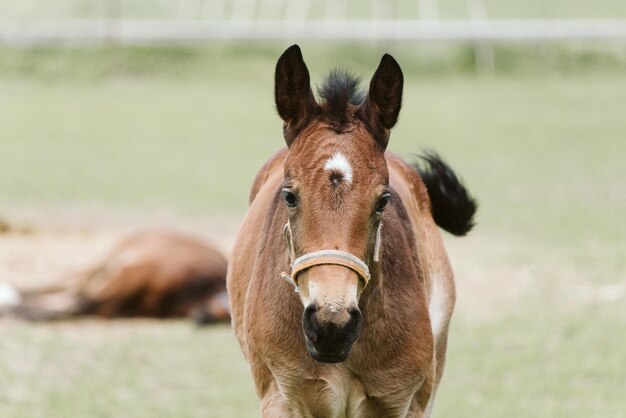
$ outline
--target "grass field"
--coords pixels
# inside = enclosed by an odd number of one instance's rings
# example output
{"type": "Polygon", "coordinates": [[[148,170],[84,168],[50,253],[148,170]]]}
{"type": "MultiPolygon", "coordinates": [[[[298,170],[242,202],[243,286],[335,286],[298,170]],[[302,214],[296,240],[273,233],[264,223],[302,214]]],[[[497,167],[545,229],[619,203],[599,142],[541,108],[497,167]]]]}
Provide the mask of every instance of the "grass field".
{"type": "MultiPolygon", "coordinates": [[[[446,238],[459,283],[459,302],[451,333],[449,364],[438,398],[435,417],[603,417],[622,417],[626,408],[625,348],[626,224],[626,144],[626,70],[619,62],[580,58],[573,67],[531,65],[530,71],[509,71],[505,64],[495,75],[481,76],[457,67],[428,68],[409,47],[396,46],[394,53],[406,71],[406,89],[401,121],[391,137],[390,149],[410,158],[423,147],[435,148],[457,169],[480,202],[477,230],[465,239],[446,238]]],[[[272,46],[255,49],[223,45],[200,50],[0,50],[0,215],[17,222],[23,210],[42,212],[31,239],[45,232],[48,209],[97,207],[102,214],[128,212],[148,219],[163,210],[196,226],[206,219],[228,219],[225,235],[232,236],[243,213],[251,178],[267,156],[283,144],[272,101],[273,66],[281,48],[272,46]]],[[[91,321],[40,326],[0,320],[0,417],[257,417],[258,406],[246,364],[227,326],[199,330],[184,322],[119,321],[91,321]]],[[[381,47],[333,48],[311,45],[303,49],[314,79],[319,81],[332,62],[350,65],[367,81],[380,59],[381,47]]],[[[0,235],[0,244],[10,257],[13,234],[0,235]]],[[[33,264],[51,256],[33,251],[33,264]]],[[[504,64],[524,60],[502,53],[504,64]]],[[[56,265],[63,265],[63,255],[56,253],[56,265]]],[[[0,271],[12,272],[9,261],[0,271]]]]}
{"type": "MultiPolygon", "coordinates": [[[[247,368],[228,327],[218,327],[208,330],[194,330],[188,324],[122,321],[110,323],[89,321],[56,325],[25,326],[21,324],[2,324],[0,374],[3,378],[0,411],[3,417],[197,417],[239,418],[258,416],[258,407],[247,368]]],[[[536,314],[513,318],[507,317],[480,323],[459,318],[453,325],[448,369],[440,391],[437,407],[437,417],[477,416],[490,418],[513,417],[622,417],[624,408],[623,355],[625,321],[608,313],[575,313],[546,321],[544,314],[536,314]]]]}

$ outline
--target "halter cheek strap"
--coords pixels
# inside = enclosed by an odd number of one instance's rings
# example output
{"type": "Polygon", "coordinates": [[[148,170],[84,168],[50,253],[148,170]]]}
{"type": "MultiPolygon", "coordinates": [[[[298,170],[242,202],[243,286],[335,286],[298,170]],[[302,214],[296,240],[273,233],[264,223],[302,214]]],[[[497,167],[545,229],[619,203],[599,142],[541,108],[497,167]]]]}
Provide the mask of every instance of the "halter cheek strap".
{"type": "MultiPolygon", "coordinates": [[[[297,280],[298,274],[311,267],[319,265],[339,265],[350,269],[354,271],[364,283],[364,287],[369,283],[370,277],[369,266],[359,258],[347,252],[336,250],[321,250],[302,255],[291,262],[291,276],[283,271],[280,277],[294,286],[296,293],[300,290],[297,280]]],[[[288,221],[283,230],[287,243],[291,260],[296,255],[292,243],[292,230],[288,221]]],[[[379,258],[382,223],[381,221],[376,232],[376,236],[374,248],[374,262],[378,262],[379,258]]]]}

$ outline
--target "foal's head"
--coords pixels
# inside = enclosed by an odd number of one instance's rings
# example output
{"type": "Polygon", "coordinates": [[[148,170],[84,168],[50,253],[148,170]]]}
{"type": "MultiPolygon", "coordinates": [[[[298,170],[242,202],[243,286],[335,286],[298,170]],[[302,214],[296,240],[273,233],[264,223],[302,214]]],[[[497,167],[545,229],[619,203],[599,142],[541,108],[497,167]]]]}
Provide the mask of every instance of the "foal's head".
{"type": "Polygon", "coordinates": [[[301,290],[299,294],[304,305],[303,327],[308,350],[314,359],[325,362],[339,362],[345,360],[360,333],[362,319],[358,304],[360,296],[369,279],[368,270],[376,270],[379,227],[384,218],[384,209],[390,198],[389,177],[384,155],[391,129],[396,123],[401,105],[403,77],[400,67],[390,55],[384,55],[370,83],[369,91],[364,94],[358,90],[356,78],[341,72],[331,73],[319,92],[321,99],[319,104],[311,90],[309,73],[298,46],[294,45],[286,50],[277,62],[275,81],[275,97],[277,110],[284,123],[284,135],[289,151],[284,168],[284,181],[281,192],[288,214],[286,229],[292,261],[297,260],[291,274],[301,290]]]}

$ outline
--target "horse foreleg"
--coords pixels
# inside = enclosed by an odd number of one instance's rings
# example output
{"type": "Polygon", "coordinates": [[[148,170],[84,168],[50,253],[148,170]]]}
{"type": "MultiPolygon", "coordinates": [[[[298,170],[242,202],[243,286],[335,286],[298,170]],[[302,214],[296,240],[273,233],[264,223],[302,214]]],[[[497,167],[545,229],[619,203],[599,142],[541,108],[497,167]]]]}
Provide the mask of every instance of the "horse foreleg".
{"type": "Polygon", "coordinates": [[[445,366],[446,359],[447,343],[448,329],[446,328],[436,341],[435,366],[435,377],[434,386],[426,409],[425,418],[430,418],[432,411],[438,387],[442,377],[445,366]]]}
{"type": "Polygon", "coordinates": [[[261,414],[262,418],[296,418],[296,417],[286,401],[278,389],[275,382],[270,389],[266,393],[261,400],[261,414]]]}
{"type": "Polygon", "coordinates": [[[413,397],[409,410],[407,414],[407,418],[428,418],[430,415],[431,404],[436,390],[437,380],[436,370],[437,370],[436,362],[432,362],[432,367],[417,391],[413,397]]]}
{"type": "Polygon", "coordinates": [[[299,416],[294,414],[287,401],[280,391],[276,382],[272,374],[255,350],[250,347],[246,347],[247,359],[250,365],[257,394],[261,402],[261,418],[294,418],[299,416]]]}

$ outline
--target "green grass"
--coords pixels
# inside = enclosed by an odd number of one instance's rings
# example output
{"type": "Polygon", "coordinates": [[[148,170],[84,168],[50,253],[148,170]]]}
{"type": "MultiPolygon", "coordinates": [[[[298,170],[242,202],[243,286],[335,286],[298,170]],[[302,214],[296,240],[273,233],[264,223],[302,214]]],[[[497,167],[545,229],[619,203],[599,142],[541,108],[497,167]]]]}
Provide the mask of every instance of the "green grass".
{"type": "MultiPolygon", "coordinates": [[[[624,133],[626,129],[626,68],[616,59],[595,52],[579,54],[569,51],[547,63],[541,62],[542,51],[499,50],[495,75],[479,75],[472,71],[467,50],[457,51],[438,62],[419,55],[408,45],[396,45],[393,50],[406,72],[405,97],[400,121],[391,138],[390,149],[409,157],[425,146],[438,150],[457,170],[480,201],[477,230],[466,240],[450,240],[450,254],[460,280],[459,308],[452,327],[449,363],[436,407],[437,417],[621,417],[626,406],[623,355],[625,315],[623,301],[591,304],[564,303],[572,286],[620,283],[626,279],[626,222],[626,182],[624,133]],[[528,277],[528,283],[505,304],[483,316],[472,315],[472,306],[493,306],[515,279],[528,277]],[[476,301],[467,301],[474,287],[480,288],[482,275],[489,279],[476,301]]],[[[0,50],[0,208],[97,205],[107,209],[150,213],[166,209],[185,217],[243,216],[249,185],[265,158],[282,145],[281,124],[272,105],[273,64],[282,47],[275,45],[254,47],[219,44],[203,48],[149,49],[0,50]]],[[[229,329],[222,327],[198,330],[183,322],[89,321],[48,326],[0,322],[0,417],[257,417],[258,406],[248,369],[229,329]]],[[[385,46],[333,47],[311,44],[303,47],[314,81],[319,81],[332,63],[349,64],[368,81],[385,46]]]]}
{"type": "MultiPolygon", "coordinates": [[[[18,69],[17,62],[33,61],[32,67],[59,67],[56,73],[28,71],[21,75],[8,70],[0,80],[0,197],[5,202],[89,203],[144,209],[156,206],[195,214],[243,213],[250,183],[257,169],[272,152],[282,146],[281,122],[275,113],[272,98],[273,65],[279,50],[275,45],[255,50],[224,45],[204,50],[154,50],[144,49],[55,51],[43,50],[6,52],[7,67],[18,69]]],[[[406,69],[406,89],[401,119],[391,138],[390,149],[408,157],[425,146],[438,150],[455,166],[480,199],[479,225],[503,233],[515,231],[539,243],[576,246],[581,240],[594,239],[622,249],[625,224],[611,222],[624,208],[623,134],[626,130],[626,70],[506,74],[491,77],[468,74],[427,75],[411,65],[417,59],[410,48],[398,48],[395,54],[406,69]]],[[[379,47],[360,49],[341,59],[335,57],[346,48],[331,48],[327,58],[318,44],[304,49],[315,83],[321,79],[331,63],[351,65],[367,79],[380,59],[379,47]]]]}
{"type": "MultiPolygon", "coordinates": [[[[258,416],[258,403],[247,366],[230,330],[226,326],[195,330],[187,323],[117,321],[110,323],[88,321],[55,325],[0,324],[3,336],[0,340],[0,375],[3,389],[0,393],[0,416],[9,418],[38,417],[63,417],[67,418],[120,416],[137,418],[180,417],[244,418],[258,416]]],[[[453,322],[448,364],[435,409],[437,417],[479,416],[484,418],[525,417],[567,418],[571,417],[618,418],[623,417],[625,384],[623,378],[626,371],[623,360],[625,318],[600,310],[546,318],[542,312],[478,323],[459,318],[453,322]]]]}
{"type": "MultiPolygon", "coordinates": [[[[99,48],[63,48],[43,47],[21,48],[0,48],[0,78],[35,78],[49,81],[75,79],[94,81],[118,77],[205,79],[211,77],[233,78],[244,77],[251,79],[261,77],[271,71],[276,58],[292,41],[264,44],[247,44],[227,42],[215,42],[192,46],[123,47],[112,45],[99,48]]],[[[399,58],[407,75],[436,77],[477,73],[474,45],[457,46],[380,42],[368,44],[343,42],[331,45],[321,42],[302,42],[310,67],[322,73],[332,65],[345,64],[360,72],[370,72],[374,66],[373,59],[389,51],[399,58]]],[[[626,50],[617,44],[574,43],[565,45],[556,44],[507,46],[493,45],[494,72],[499,75],[614,73],[623,73],[626,68],[626,50]]]]}
{"type": "Polygon", "coordinates": [[[231,417],[250,417],[257,413],[256,399],[248,368],[229,327],[224,326],[207,329],[193,329],[189,323],[175,322],[119,321],[111,322],[88,321],[79,323],[25,326],[17,323],[0,324],[2,335],[0,342],[0,380],[3,389],[0,393],[0,417],[55,417],[74,418],[87,417],[231,417]]]}
{"type": "Polygon", "coordinates": [[[438,417],[453,417],[472,416],[488,418],[517,417],[548,417],[552,418],[581,417],[622,417],[625,405],[623,395],[626,385],[624,381],[623,347],[626,342],[625,334],[617,331],[626,325],[626,318],[601,310],[554,316],[544,309],[518,317],[505,317],[489,323],[476,325],[458,317],[452,328],[449,360],[436,407],[438,417]]]}

